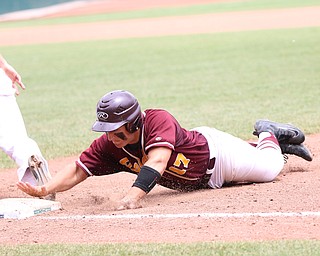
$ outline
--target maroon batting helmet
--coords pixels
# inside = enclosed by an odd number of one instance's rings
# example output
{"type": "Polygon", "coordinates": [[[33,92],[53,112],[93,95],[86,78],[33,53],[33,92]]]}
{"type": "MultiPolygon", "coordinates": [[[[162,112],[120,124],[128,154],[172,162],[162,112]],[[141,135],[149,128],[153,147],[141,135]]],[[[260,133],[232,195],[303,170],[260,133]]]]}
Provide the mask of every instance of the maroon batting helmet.
{"type": "Polygon", "coordinates": [[[140,106],[137,100],[130,92],[122,90],[116,90],[106,94],[101,98],[97,104],[97,119],[92,128],[93,131],[102,132],[108,132],[113,131],[125,124],[127,124],[126,128],[129,132],[133,132],[141,127],[141,115],[142,115],[140,106]]]}

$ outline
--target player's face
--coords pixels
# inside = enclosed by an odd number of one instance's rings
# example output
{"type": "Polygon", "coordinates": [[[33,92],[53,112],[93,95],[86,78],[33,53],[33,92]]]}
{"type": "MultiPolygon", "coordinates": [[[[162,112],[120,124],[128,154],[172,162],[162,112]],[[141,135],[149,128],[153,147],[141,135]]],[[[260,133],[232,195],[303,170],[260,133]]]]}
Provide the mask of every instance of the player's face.
{"type": "Polygon", "coordinates": [[[121,148],[127,145],[128,144],[135,143],[133,142],[134,138],[134,135],[126,130],[125,126],[121,126],[121,127],[114,131],[108,132],[107,133],[108,140],[113,142],[113,143],[117,148],[121,148]]]}

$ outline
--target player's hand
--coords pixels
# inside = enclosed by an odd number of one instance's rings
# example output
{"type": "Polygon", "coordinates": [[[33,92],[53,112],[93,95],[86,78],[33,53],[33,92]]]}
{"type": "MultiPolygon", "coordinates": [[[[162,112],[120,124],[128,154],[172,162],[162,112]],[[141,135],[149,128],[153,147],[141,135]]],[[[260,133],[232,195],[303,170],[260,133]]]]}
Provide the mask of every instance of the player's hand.
{"type": "Polygon", "coordinates": [[[132,200],[134,199],[129,200],[124,198],[124,199],[121,200],[115,203],[115,210],[119,211],[123,210],[132,209],[142,208],[142,206],[140,202],[140,200],[132,200]]]}
{"type": "Polygon", "coordinates": [[[12,66],[7,63],[5,64],[4,70],[7,76],[10,78],[12,82],[12,86],[15,90],[16,95],[19,95],[19,90],[17,84],[23,89],[25,89],[25,85],[22,82],[21,77],[18,73],[12,66]]]}
{"type": "Polygon", "coordinates": [[[45,186],[34,186],[30,184],[27,182],[21,182],[21,181],[16,183],[17,187],[22,191],[32,196],[37,197],[43,197],[48,195],[49,194],[45,186]]]}

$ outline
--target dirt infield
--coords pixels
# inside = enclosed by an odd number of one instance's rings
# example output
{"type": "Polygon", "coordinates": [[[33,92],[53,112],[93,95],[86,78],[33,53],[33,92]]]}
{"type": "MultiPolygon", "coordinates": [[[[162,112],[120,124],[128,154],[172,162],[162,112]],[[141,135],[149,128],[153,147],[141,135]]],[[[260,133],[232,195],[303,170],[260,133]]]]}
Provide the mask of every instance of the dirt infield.
{"type": "Polygon", "coordinates": [[[195,34],[230,32],[250,30],[272,29],[306,27],[320,26],[320,19],[317,17],[320,12],[320,6],[316,7],[310,7],[286,9],[250,11],[223,13],[197,15],[174,17],[164,17],[139,19],[76,24],[51,25],[46,27],[42,26],[38,27],[28,27],[0,29],[1,35],[0,46],[55,43],[66,42],[101,40],[123,38],[135,38],[146,37],[195,34]]]}
{"type": "MultiPolygon", "coordinates": [[[[320,135],[308,135],[305,143],[312,153],[314,158],[313,162],[307,162],[291,155],[283,171],[274,182],[262,184],[255,184],[227,187],[217,190],[205,190],[189,193],[183,193],[174,191],[157,186],[143,202],[144,208],[119,212],[113,212],[110,206],[112,201],[121,198],[134,181],[135,176],[128,174],[118,174],[107,177],[93,177],[72,189],[57,195],[57,200],[61,202],[64,208],[60,211],[48,213],[23,220],[0,220],[0,226],[1,244],[44,243],[95,243],[118,242],[183,242],[206,241],[238,241],[296,239],[320,239],[320,216],[319,212],[320,178],[320,165],[319,154],[320,135]]],[[[15,170],[1,170],[0,181],[4,188],[0,192],[0,198],[15,197],[28,197],[15,187],[16,177],[15,170]]],[[[291,24],[288,18],[285,23],[275,22],[271,26],[289,27],[312,26],[303,22],[319,19],[310,17],[310,10],[308,19],[293,19],[291,24]]],[[[50,169],[55,173],[68,163],[75,160],[77,156],[49,161],[50,169]]],[[[41,43],[42,38],[32,36],[27,43],[41,43]]],[[[86,33],[79,32],[75,39],[81,41],[80,34],[85,40],[94,39],[86,37],[86,33]]],[[[235,12],[232,16],[241,29],[241,16],[235,17],[235,12]]],[[[301,15],[307,9],[320,10],[316,8],[294,9],[301,15]]],[[[179,1],[179,4],[189,4],[193,1],[179,1]]],[[[16,28],[4,32],[16,34],[16,28]]],[[[192,26],[192,33],[197,33],[197,26],[192,26]]],[[[270,15],[271,12],[262,12],[255,17],[260,17],[264,13],[270,15]]],[[[60,41],[69,40],[60,36],[60,41]]],[[[256,29],[260,26],[255,22],[256,29]]],[[[314,23],[313,26],[319,26],[320,24],[314,23]]],[[[161,1],[166,3],[174,1],[161,1]]],[[[138,0],[142,3],[147,1],[138,0]]],[[[198,3],[202,1],[193,0],[198,3]]]]}

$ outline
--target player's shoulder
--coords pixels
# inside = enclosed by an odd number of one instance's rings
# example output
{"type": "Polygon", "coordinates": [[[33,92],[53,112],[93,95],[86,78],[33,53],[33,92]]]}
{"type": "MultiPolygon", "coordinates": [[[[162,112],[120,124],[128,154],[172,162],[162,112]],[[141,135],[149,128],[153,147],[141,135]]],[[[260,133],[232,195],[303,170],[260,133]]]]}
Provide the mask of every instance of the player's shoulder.
{"type": "Polygon", "coordinates": [[[146,120],[166,120],[174,119],[173,115],[168,111],[164,109],[156,108],[152,109],[147,109],[144,111],[144,115],[146,120]]]}
{"type": "Polygon", "coordinates": [[[145,116],[161,115],[172,115],[167,110],[159,108],[154,108],[152,109],[147,109],[143,112],[145,112],[145,116]]]}
{"type": "Polygon", "coordinates": [[[149,127],[158,126],[159,126],[160,123],[162,126],[166,126],[177,125],[177,121],[171,113],[164,109],[148,109],[144,111],[144,125],[149,127]]]}

